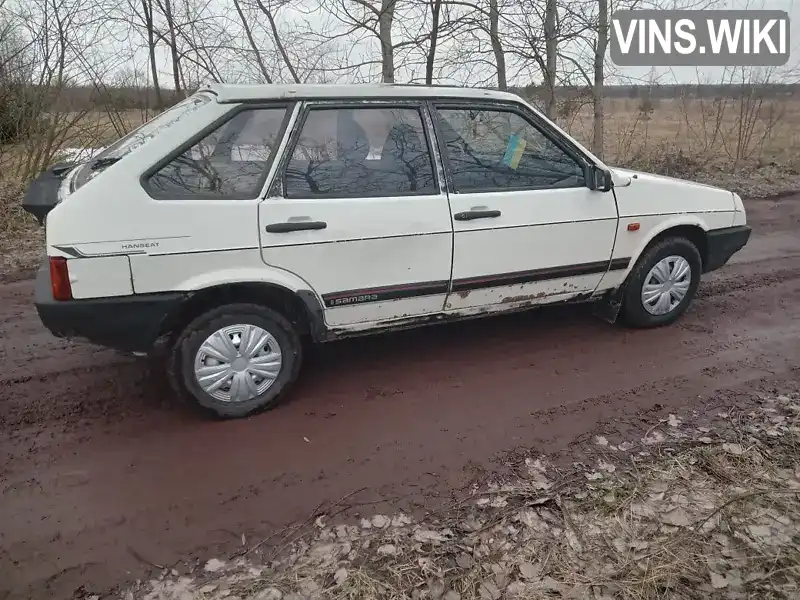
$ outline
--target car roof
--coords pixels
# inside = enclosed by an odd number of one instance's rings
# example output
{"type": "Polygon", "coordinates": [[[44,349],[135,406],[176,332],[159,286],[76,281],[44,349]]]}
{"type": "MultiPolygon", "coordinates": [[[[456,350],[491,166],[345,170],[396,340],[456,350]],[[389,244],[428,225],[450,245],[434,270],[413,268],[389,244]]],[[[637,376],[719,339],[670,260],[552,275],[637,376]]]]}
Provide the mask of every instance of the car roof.
{"type": "Polygon", "coordinates": [[[364,99],[369,98],[433,98],[437,97],[513,101],[519,101],[520,97],[512,93],[482,88],[466,88],[451,86],[404,84],[228,84],[214,83],[203,87],[198,91],[207,91],[215,95],[218,103],[234,103],[266,100],[304,98],[302,99],[331,98],[364,99]]]}

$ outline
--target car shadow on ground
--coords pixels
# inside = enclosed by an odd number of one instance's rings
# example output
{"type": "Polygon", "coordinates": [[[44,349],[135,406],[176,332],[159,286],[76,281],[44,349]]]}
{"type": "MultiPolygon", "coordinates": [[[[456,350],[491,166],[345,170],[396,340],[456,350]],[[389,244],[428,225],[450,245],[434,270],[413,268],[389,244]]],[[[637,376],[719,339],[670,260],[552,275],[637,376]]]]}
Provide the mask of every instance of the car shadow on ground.
{"type": "MultiPolygon", "coordinates": [[[[462,369],[482,368],[480,363],[497,364],[491,354],[501,350],[504,355],[513,353],[515,347],[523,345],[528,353],[532,346],[546,350],[582,336],[594,336],[598,341],[609,335],[624,335],[624,330],[594,316],[588,304],[536,308],[515,313],[417,327],[410,329],[344,339],[318,345],[306,343],[303,368],[297,382],[282,404],[274,410],[283,410],[286,406],[312,402],[315,395],[332,393],[339,389],[358,387],[368,388],[386,378],[402,381],[403,373],[440,369],[443,379],[462,369]]],[[[213,416],[185,405],[176,398],[169,384],[165,370],[158,359],[134,359],[117,365],[120,377],[136,379],[138,393],[127,402],[144,402],[149,410],[165,411],[179,418],[217,420],[213,416]]]]}

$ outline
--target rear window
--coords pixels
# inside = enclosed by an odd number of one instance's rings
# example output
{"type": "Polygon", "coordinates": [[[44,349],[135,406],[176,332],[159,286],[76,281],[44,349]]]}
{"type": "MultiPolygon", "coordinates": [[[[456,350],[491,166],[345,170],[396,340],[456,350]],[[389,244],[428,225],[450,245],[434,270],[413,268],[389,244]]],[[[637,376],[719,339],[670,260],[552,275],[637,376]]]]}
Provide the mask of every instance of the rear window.
{"type": "Polygon", "coordinates": [[[76,176],[73,186],[73,190],[79,188],[102,171],[106,167],[116,162],[135,149],[147,143],[158,134],[170,127],[186,116],[212,100],[208,94],[198,93],[184,100],[164,111],[106,148],[83,166],[76,176]]]}

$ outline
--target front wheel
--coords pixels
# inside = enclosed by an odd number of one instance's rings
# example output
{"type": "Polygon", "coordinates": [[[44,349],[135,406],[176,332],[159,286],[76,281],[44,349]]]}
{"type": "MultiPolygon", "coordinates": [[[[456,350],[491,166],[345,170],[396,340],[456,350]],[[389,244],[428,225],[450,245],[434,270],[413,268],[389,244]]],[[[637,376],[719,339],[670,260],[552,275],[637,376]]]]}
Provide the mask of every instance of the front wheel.
{"type": "Polygon", "coordinates": [[[288,320],[278,313],[263,306],[248,304],[233,304],[214,309],[196,318],[181,334],[173,347],[170,359],[170,378],[180,394],[205,409],[223,418],[235,418],[242,417],[274,407],[297,378],[302,360],[302,346],[298,335],[288,320]]]}
{"type": "Polygon", "coordinates": [[[702,272],[702,259],[696,246],[686,238],[672,237],[660,241],[645,251],[630,274],[623,294],[622,313],[623,321],[630,326],[641,328],[656,327],[672,323],[686,311],[697,290],[702,272]]]}

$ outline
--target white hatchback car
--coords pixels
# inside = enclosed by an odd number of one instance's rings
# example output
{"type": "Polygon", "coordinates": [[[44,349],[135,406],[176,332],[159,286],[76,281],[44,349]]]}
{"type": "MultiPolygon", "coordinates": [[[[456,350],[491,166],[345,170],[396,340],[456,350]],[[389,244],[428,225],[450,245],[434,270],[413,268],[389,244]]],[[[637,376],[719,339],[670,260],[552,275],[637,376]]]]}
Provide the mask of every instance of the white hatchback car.
{"type": "Polygon", "coordinates": [[[39,275],[35,301],[42,322],[52,333],[140,354],[165,346],[174,386],[180,394],[223,417],[241,417],[275,405],[295,380],[301,367],[304,337],[316,342],[425,324],[520,310],[544,304],[593,300],[604,318],[643,328],[671,323],[683,313],[694,296],[702,273],[720,268],[751,236],[741,198],[730,191],[680,180],[609,167],[518,96],[490,90],[396,85],[214,85],[197,92],[80,165],[55,165],[32,184],[22,205],[46,224],[47,261],[39,275]]]}

